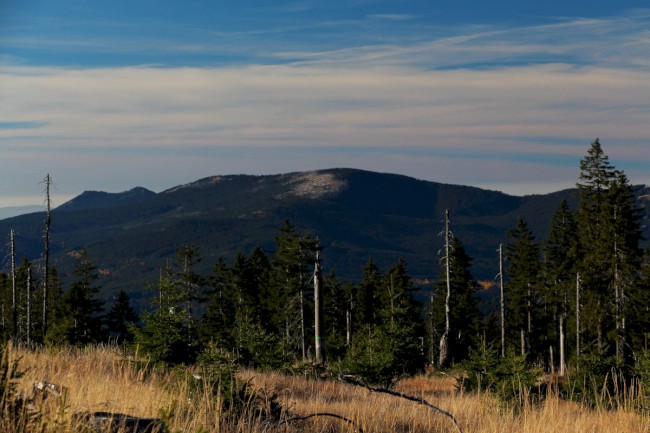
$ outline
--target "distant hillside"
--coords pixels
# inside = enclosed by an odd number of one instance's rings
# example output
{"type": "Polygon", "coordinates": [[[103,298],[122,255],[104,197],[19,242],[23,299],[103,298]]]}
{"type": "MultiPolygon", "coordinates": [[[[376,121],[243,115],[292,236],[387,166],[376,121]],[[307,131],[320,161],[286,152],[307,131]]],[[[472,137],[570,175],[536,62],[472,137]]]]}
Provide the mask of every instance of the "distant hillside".
{"type": "MultiPolygon", "coordinates": [[[[507,242],[506,234],[520,216],[526,219],[540,240],[546,236],[551,217],[561,199],[566,198],[575,209],[576,198],[571,190],[542,195],[519,197],[472,187],[423,181],[403,176],[348,169],[333,169],[320,171],[266,176],[217,176],[203,179],[156,194],[141,187],[119,194],[87,192],[54,210],[52,220],[52,261],[63,275],[71,269],[71,252],[84,247],[100,270],[104,288],[111,292],[123,287],[137,300],[146,288],[156,282],[161,269],[181,245],[199,245],[203,258],[199,270],[207,273],[219,257],[229,259],[238,251],[249,252],[258,245],[272,253],[279,228],[287,217],[302,231],[318,236],[325,248],[322,254],[326,271],[334,269],[340,278],[357,279],[362,268],[371,256],[382,270],[403,257],[407,262],[412,276],[423,280],[436,278],[438,273],[443,211],[450,208],[453,233],[459,237],[474,260],[473,273],[479,279],[492,279],[498,272],[497,248],[499,243],[507,242]]],[[[0,233],[8,234],[11,227],[15,228],[18,255],[36,259],[41,256],[43,213],[36,213],[0,221],[0,233]]],[[[642,204],[648,203],[649,188],[638,188],[642,204]]],[[[0,255],[5,258],[9,253],[5,242],[1,242],[0,255]]]]}
{"type": "Polygon", "coordinates": [[[12,217],[29,213],[41,211],[44,207],[41,205],[27,205],[25,206],[16,206],[0,208],[0,220],[12,217]]]}

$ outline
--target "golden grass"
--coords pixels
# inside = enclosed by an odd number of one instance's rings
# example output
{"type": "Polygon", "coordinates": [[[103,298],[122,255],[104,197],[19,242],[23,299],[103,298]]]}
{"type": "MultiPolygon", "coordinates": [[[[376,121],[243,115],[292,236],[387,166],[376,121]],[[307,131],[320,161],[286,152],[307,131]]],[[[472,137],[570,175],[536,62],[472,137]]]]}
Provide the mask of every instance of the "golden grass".
{"type": "MultiPolygon", "coordinates": [[[[34,351],[10,348],[10,357],[20,359],[20,370],[25,373],[18,386],[27,393],[35,381],[45,380],[68,388],[67,397],[51,399],[40,404],[43,419],[34,431],[53,432],[71,432],[77,430],[68,424],[73,413],[84,411],[100,411],[119,412],[142,417],[157,417],[167,413],[170,431],[185,433],[203,432],[208,433],[253,432],[257,433],[294,432],[353,432],[354,427],[334,418],[320,417],[279,427],[266,426],[249,413],[239,419],[226,421],[220,413],[215,398],[205,395],[191,399],[188,382],[180,375],[167,372],[146,372],[127,360],[114,347],[99,347],[88,349],[41,349],[34,351]]],[[[650,433],[650,416],[623,410],[614,411],[594,410],[552,396],[539,406],[528,406],[517,412],[503,407],[493,396],[457,393],[452,378],[424,375],[403,380],[397,384],[396,390],[424,399],[454,415],[465,433],[519,432],[524,433],[590,433],[595,432],[650,433]]],[[[241,377],[268,395],[275,393],[288,412],[285,416],[325,412],[334,413],[351,419],[367,433],[424,433],[457,431],[450,419],[424,406],[389,395],[370,392],[363,388],[340,383],[279,374],[243,371],[241,377]]]]}

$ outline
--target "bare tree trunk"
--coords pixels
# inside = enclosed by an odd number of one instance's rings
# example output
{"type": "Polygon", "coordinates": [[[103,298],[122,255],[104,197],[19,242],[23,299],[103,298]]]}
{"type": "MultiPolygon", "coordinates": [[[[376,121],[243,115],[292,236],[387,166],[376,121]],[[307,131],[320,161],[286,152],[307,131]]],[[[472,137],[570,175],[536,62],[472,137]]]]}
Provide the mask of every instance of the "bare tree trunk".
{"type": "Polygon", "coordinates": [[[352,296],[350,296],[348,307],[346,310],[346,346],[350,346],[351,345],[352,335],[352,296]]]}
{"type": "Polygon", "coordinates": [[[550,366],[549,371],[552,373],[550,374],[554,374],[554,352],[553,347],[551,344],[549,347],[549,357],[550,357],[549,361],[550,366]]]}
{"type": "Polygon", "coordinates": [[[564,356],[565,356],[564,351],[564,321],[566,317],[566,316],[563,311],[560,315],[560,376],[564,376],[565,361],[564,356]]]}
{"type": "Polygon", "coordinates": [[[31,292],[31,266],[27,268],[27,275],[26,298],[26,341],[28,346],[31,346],[31,330],[32,326],[31,319],[31,297],[32,299],[31,292]]]}
{"type": "Polygon", "coordinates": [[[579,271],[576,275],[576,360],[579,361],[581,350],[580,344],[581,342],[580,311],[580,274],[579,271]]]}
{"type": "Polygon", "coordinates": [[[52,181],[50,176],[48,173],[45,179],[44,178],[46,197],[46,215],[44,233],[44,258],[43,281],[43,300],[42,323],[43,340],[46,337],[48,329],[48,313],[49,277],[49,237],[51,221],[51,211],[50,188],[52,181]]]}
{"type": "Polygon", "coordinates": [[[502,357],[505,357],[505,307],[504,288],[503,265],[503,252],[502,243],[499,246],[499,266],[500,288],[500,301],[501,323],[501,351],[502,357]]]}
{"type": "Polygon", "coordinates": [[[316,362],[319,364],[325,364],[325,349],[324,344],[325,342],[322,338],[321,331],[322,309],[321,294],[322,271],[318,262],[318,252],[315,265],[314,278],[314,307],[315,311],[314,318],[315,344],[315,350],[316,362]]]}
{"type": "Polygon", "coordinates": [[[305,325],[305,321],[304,298],[304,291],[301,289],[299,294],[300,298],[300,310],[301,314],[300,318],[301,326],[301,343],[302,357],[304,361],[306,358],[306,346],[305,325]]]}
{"type": "Polygon", "coordinates": [[[434,301],[434,292],[432,291],[430,298],[429,324],[430,326],[430,347],[429,351],[430,351],[429,357],[431,366],[435,365],[435,352],[434,347],[435,343],[434,328],[434,311],[433,307],[434,301]]]}
{"type": "Polygon", "coordinates": [[[447,290],[445,302],[445,330],[440,341],[439,366],[441,367],[447,364],[449,356],[449,339],[451,334],[450,323],[450,298],[451,294],[450,275],[450,234],[449,227],[450,221],[449,214],[449,210],[445,210],[445,264],[446,288],[447,290]]]}
{"type": "Polygon", "coordinates": [[[618,261],[619,252],[617,240],[614,243],[614,278],[615,300],[615,309],[616,343],[616,358],[619,363],[622,363],[624,356],[624,346],[623,331],[624,327],[623,320],[623,306],[622,283],[620,279],[618,261]]]}
{"type": "Polygon", "coordinates": [[[186,305],[188,317],[187,331],[188,333],[188,342],[192,342],[193,313],[193,286],[190,273],[189,255],[190,253],[188,248],[185,253],[184,261],[183,266],[183,271],[186,282],[186,305]]]}
{"type": "Polygon", "coordinates": [[[524,356],[526,353],[525,334],[523,327],[521,328],[520,329],[520,344],[521,356],[524,356]]]}
{"type": "Polygon", "coordinates": [[[531,284],[529,281],[527,284],[527,320],[526,343],[526,347],[529,351],[531,346],[530,341],[532,331],[532,300],[531,302],[532,295],[531,284]]]}
{"type": "Polygon", "coordinates": [[[15,341],[17,336],[18,324],[17,301],[16,282],[16,271],[15,248],[15,233],[12,228],[10,232],[11,254],[11,265],[12,287],[12,315],[13,325],[12,334],[15,341]]]}

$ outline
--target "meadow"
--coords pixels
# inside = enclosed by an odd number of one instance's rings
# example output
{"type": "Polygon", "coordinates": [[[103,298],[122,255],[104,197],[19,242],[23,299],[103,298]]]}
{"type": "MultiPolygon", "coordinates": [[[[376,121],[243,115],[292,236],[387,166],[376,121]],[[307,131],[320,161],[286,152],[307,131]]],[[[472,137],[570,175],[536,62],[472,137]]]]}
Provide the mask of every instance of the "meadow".
{"type": "MultiPolygon", "coordinates": [[[[61,386],[64,391],[59,395],[33,401],[29,408],[23,408],[22,425],[4,414],[0,424],[0,431],[8,433],[29,432],[77,432],[81,427],[73,421],[75,413],[91,411],[118,412],[141,417],[162,417],[169,432],[194,433],[352,432],[360,429],[366,433],[449,433],[458,431],[452,420],[430,408],[405,399],[333,380],[326,380],[294,375],[246,370],[237,373],[258,396],[234,416],[223,413],[221,402],[226,396],[205,391],[202,372],[196,368],[156,369],[136,357],[128,357],[116,346],[102,346],[83,348],[48,348],[29,350],[9,346],[5,354],[10,364],[16,360],[21,374],[16,383],[18,392],[28,396],[35,381],[45,381],[61,386]],[[349,419],[350,423],[332,416],[317,416],[285,423],[267,422],[260,414],[259,405],[281,403],[280,420],[317,414],[334,414],[349,419]]],[[[623,407],[616,410],[595,409],[559,398],[551,393],[540,403],[513,407],[505,406],[489,393],[466,393],[457,391],[455,378],[440,374],[430,373],[403,379],[394,386],[394,390],[422,399],[454,415],[464,433],[484,433],[510,432],[533,433],[587,433],[600,432],[637,433],[650,432],[650,414],[623,407]]]]}

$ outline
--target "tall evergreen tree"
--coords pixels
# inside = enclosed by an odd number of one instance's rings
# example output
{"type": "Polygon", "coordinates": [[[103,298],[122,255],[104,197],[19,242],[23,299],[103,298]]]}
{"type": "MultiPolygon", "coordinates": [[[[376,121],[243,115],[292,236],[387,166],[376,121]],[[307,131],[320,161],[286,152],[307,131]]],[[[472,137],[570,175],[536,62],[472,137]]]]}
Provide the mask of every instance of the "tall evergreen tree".
{"type": "Polygon", "coordinates": [[[139,321],[139,317],[130,303],[130,298],[124,290],[120,290],[115,297],[114,303],[106,315],[106,326],[109,337],[114,339],[119,342],[132,342],[134,337],[132,329],[139,321]]]}
{"type": "Polygon", "coordinates": [[[584,317],[580,319],[584,325],[583,336],[588,348],[602,354],[607,348],[620,362],[624,361],[625,337],[625,307],[626,291],[630,287],[639,267],[641,254],[638,245],[640,238],[638,214],[632,189],[623,172],[615,169],[602,149],[600,142],[596,138],[580,164],[580,181],[577,185],[580,202],[578,211],[579,269],[582,280],[582,294],[584,317]],[[595,348],[588,343],[595,341],[595,348]]]}
{"type": "Polygon", "coordinates": [[[235,321],[235,299],[229,284],[231,280],[230,269],[223,258],[219,258],[213,269],[212,273],[208,279],[208,289],[206,293],[206,310],[201,320],[201,334],[202,340],[206,343],[214,340],[221,347],[234,348],[231,332],[232,325],[235,321]]]}
{"type": "Polygon", "coordinates": [[[195,337],[191,334],[195,331],[190,324],[190,316],[187,306],[187,294],[185,288],[174,279],[171,269],[167,267],[158,284],[156,296],[153,301],[154,311],[146,311],[142,313],[143,326],[134,330],[136,343],[142,351],[150,356],[152,361],[173,364],[191,362],[195,360],[198,349],[195,337]]]}
{"type": "Polygon", "coordinates": [[[580,201],[577,215],[580,259],[579,270],[582,282],[581,299],[584,313],[581,318],[583,341],[588,342],[595,341],[598,351],[603,350],[605,329],[611,328],[609,321],[608,306],[610,302],[609,289],[612,282],[611,265],[612,246],[608,239],[610,228],[608,224],[610,212],[606,198],[615,176],[615,169],[604,152],[598,139],[592,142],[587,154],[580,162],[580,180],[577,184],[580,201]]]}
{"type": "Polygon", "coordinates": [[[345,368],[351,372],[365,376],[367,380],[384,383],[389,382],[400,374],[413,372],[424,364],[423,342],[424,334],[417,306],[412,296],[414,288],[404,260],[400,260],[380,278],[380,287],[375,299],[377,300],[376,323],[367,323],[357,327],[352,343],[344,361],[345,368]]]}
{"type": "Polygon", "coordinates": [[[352,295],[354,287],[352,283],[348,283],[338,280],[333,270],[324,277],[324,333],[326,340],[326,346],[330,359],[334,359],[342,357],[345,353],[347,346],[348,321],[350,318],[350,299],[352,295]]]}
{"type": "Polygon", "coordinates": [[[568,328],[567,318],[570,312],[575,310],[572,306],[575,277],[575,269],[577,238],[575,218],[573,213],[569,208],[567,201],[563,199],[558,206],[552,218],[548,239],[544,244],[544,276],[545,282],[543,295],[545,302],[545,313],[540,323],[547,323],[547,331],[544,336],[547,340],[549,346],[554,347],[559,357],[560,374],[564,374],[566,362],[568,328]]]}
{"type": "Polygon", "coordinates": [[[356,330],[379,322],[378,311],[380,307],[379,292],[382,284],[381,277],[379,270],[374,261],[370,258],[362,271],[361,279],[355,294],[352,327],[356,330]]]}
{"type": "Polygon", "coordinates": [[[519,340],[520,350],[522,355],[537,349],[538,333],[534,333],[534,325],[537,313],[535,306],[536,301],[540,266],[539,255],[539,247],[535,240],[534,234],[523,219],[519,218],[516,226],[508,232],[509,241],[506,247],[506,257],[508,262],[507,273],[509,280],[506,296],[507,302],[507,326],[510,330],[510,337],[512,342],[519,340]]]}
{"type": "Polygon", "coordinates": [[[64,342],[75,345],[82,345],[103,340],[102,327],[103,318],[101,314],[103,310],[103,301],[97,297],[100,287],[95,283],[98,279],[97,269],[88,256],[86,250],[80,250],[75,257],[75,265],[73,271],[74,279],[67,291],[63,296],[56,315],[56,327],[47,333],[50,342],[57,343],[64,342]]]}
{"type": "Polygon", "coordinates": [[[304,360],[307,355],[307,350],[311,337],[306,330],[310,328],[312,313],[312,308],[306,296],[307,291],[313,291],[309,283],[310,277],[316,261],[316,253],[319,249],[317,240],[309,234],[301,234],[290,221],[286,220],[276,239],[277,250],[272,261],[274,270],[274,281],[273,288],[275,304],[275,313],[272,318],[273,323],[276,329],[282,329],[286,342],[295,348],[296,353],[300,353],[304,360]]]}
{"type": "Polygon", "coordinates": [[[195,332],[194,327],[196,302],[204,300],[202,290],[204,282],[202,276],[196,273],[195,267],[202,260],[200,254],[199,247],[192,245],[185,245],[177,250],[176,254],[177,262],[176,285],[182,294],[185,304],[185,309],[188,319],[187,327],[190,340],[195,332]]]}

